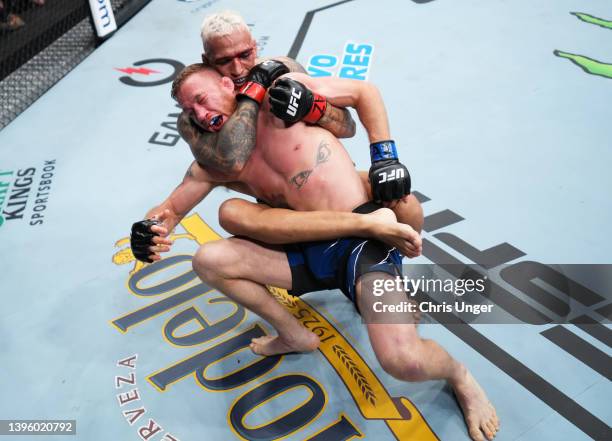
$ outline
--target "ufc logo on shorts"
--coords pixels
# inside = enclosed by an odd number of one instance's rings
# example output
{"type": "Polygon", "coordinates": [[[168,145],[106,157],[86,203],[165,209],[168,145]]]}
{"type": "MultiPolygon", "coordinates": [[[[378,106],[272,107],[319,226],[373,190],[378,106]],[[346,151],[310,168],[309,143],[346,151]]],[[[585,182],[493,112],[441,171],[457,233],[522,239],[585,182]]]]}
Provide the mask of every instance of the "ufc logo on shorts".
{"type": "Polygon", "coordinates": [[[296,92],[295,88],[292,88],[292,93],[288,107],[286,113],[292,116],[295,116],[297,111],[297,106],[298,108],[299,104],[297,100],[301,97],[301,92],[296,92]]]}
{"type": "Polygon", "coordinates": [[[399,169],[395,169],[390,171],[391,172],[384,172],[384,171],[379,174],[380,179],[377,183],[383,183],[385,182],[394,180],[404,178],[405,174],[404,169],[400,168],[399,169]]]}

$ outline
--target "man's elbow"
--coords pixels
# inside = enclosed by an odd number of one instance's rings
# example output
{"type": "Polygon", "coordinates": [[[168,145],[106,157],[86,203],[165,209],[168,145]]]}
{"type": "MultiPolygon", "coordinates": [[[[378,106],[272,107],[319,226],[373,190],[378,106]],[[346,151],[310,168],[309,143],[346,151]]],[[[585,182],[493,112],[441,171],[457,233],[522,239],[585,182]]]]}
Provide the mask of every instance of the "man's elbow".
{"type": "Polygon", "coordinates": [[[346,127],[346,131],[345,136],[342,137],[344,138],[351,138],[355,136],[356,132],[356,124],[354,120],[350,114],[347,109],[348,117],[346,127]]]}

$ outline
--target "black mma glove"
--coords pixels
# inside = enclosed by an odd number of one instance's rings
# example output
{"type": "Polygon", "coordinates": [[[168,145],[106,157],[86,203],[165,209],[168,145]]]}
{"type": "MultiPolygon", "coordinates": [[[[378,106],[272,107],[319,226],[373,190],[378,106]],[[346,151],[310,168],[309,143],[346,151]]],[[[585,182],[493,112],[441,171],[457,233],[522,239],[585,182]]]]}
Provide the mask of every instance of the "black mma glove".
{"type": "Polygon", "coordinates": [[[273,60],[267,60],[254,66],[250,71],[247,80],[238,93],[237,98],[244,97],[250,98],[259,104],[263,101],[266,91],[274,81],[280,76],[290,71],[284,63],[273,60]]]}
{"type": "Polygon", "coordinates": [[[280,119],[290,123],[294,123],[301,120],[311,124],[316,124],[324,114],[327,107],[327,102],[326,98],[314,93],[301,83],[292,79],[286,78],[280,78],[269,91],[269,100],[271,107],[271,112],[280,119]]]}
{"type": "Polygon", "coordinates": [[[405,196],[410,194],[411,185],[411,181],[409,173],[406,167],[399,162],[396,148],[393,140],[371,143],[370,149],[372,165],[369,171],[369,177],[372,190],[373,200],[380,202],[387,202],[400,199],[405,196]]]}
{"type": "Polygon", "coordinates": [[[149,248],[150,246],[155,245],[151,239],[159,234],[152,232],[150,228],[154,225],[160,225],[159,221],[152,219],[147,219],[134,223],[132,226],[130,239],[130,243],[133,255],[140,261],[148,263],[154,262],[148,256],[152,254],[149,248]]]}

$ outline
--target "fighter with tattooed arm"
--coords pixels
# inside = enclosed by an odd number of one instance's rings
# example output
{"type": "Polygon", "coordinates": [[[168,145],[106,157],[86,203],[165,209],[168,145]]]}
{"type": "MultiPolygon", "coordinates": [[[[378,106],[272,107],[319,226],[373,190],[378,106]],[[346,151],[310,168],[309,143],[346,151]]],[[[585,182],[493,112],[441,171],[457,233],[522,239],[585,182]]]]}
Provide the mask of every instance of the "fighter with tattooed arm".
{"type": "MultiPolygon", "coordinates": [[[[420,237],[411,227],[396,222],[392,212],[372,203],[348,154],[336,137],[318,126],[297,122],[289,126],[274,114],[285,115],[288,108],[282,97],[289,89],[302,91],[295,104],[299,107],[319,96],[338,106],[354,106],[370,137],[374,171],[397,165],[397,154],[390,137],[384,106],[376,87],[365,82],[332,78],[313,78],[297,73],[285,74],[266,95],[266,90],[283,69],[279,62],[268,61],[254,67],[241,91],[235,96],[233,81],[202,65],[190,65],[175,80],[173,91],[183,109],[191,112],[201,125],[181,128],[181,133],[189,143],[196,159],[182,182],[163,203],[148,213],[164,223],[153,227],[163,237],[217,185],[227,185],[273,203],[300,211],[333,210],[341,217],[347,215],[347,222],[319,224],[310,231],[323,236],[312,238],[317,241],[286,245],[281,248],[237,237],[206,243],[199,248],[193,259],[193,268],[203,281],[267,320],[279,334],[253,339],[252,351],[262,355],[310,351],[319,347],[319,339],[271,296],[265,286],[271,285],[287,289],[292,295],[327,289],[339,289],[353,302],[365,321],[374,352],[384,370],[396,378],[408,381],[447,380],[453,389],[464,413],[470,436],[475,440],[492,439],[499,428],[499,419],[484,392],[464,365],[454,359],[434,341],[421,339],[410,317],[394,323],[376,323],[372,292],[374,282],[394,278],[401,274],[401,258],[393,241],[413,252],[420,248],[420,237]],[[363,213],[368,222],[400,227],[394,239],[384,243],[377,240],[342,236],[355,213],[363,213]],[[201,142],[202,127],[215,118],[220,118],[212,132],[213,143],[201,142]],[[322,241],[332,228],[340,239],[322,241]],[[274,110],[277,98],[282,105],[274,110]]],[[[146,259],[150,251],[147,235],[137,231],[135,253],[146,259]]],[[[281,210],[299,217],[311,214],[281,210]]],[[[401,299],[402,292],[390,293],[393,298],[401,299]]]]}
{"type": "MultiPolygon", "coordinates": [[[[393,182],[406,178],[389,134],[384,106],[376,88],[367,83],[330,78],[314,79],[298,74],[288,74],[270,90],[271,99],[264,99],[266,90],[283,70],[279,63],[271,62],[254,67],[235,101],[234,82],[201,65],[189,66],[174,82],[173,91],[189,119],[181,117],[180,132],[189,144],[196,159],[182,182],[162,204],[148,213],[164,223],[152,227],[141,222],[133,232],[133,253],[142,259],[158,259],[157,248],[150,249],[151,229],[160,235],[154,239],[166,251],[170,244],[165,237],[180,220],[217,185],[224,185],[251,194],[272,204],[310,212],[299,213],[245,202],[254,220],[246,227],[238,221],[238,227],[254,230],[247,236],[273,243],[315,240],[279,248],[240,238],[224,239],[201,246],[193,260],[194,269],[202,279],[271,323],[279,334],[253,340],[253,352],[265,355],[294,351],[311,351],[319,345],[318,337],[304,327],[268,293],[265,284],[288,289],[294,295],[317,290],[339,288],[353,302],[364,318],[375,354],[386,371],[397,378],[409,381],[444,379],[452,386],[464,413],[470,436],[475,440],[492,439],[499,428],[499,420],[485,394],[467,369],[433,341],[421,339],[414,324],[407,319],[401,324],[374,323],[372,289],[373,281],[398,276],[401,259],[394,246],[408,254],[420,252],[420,236],[409,227],[396,222],[393,213],[368,202],[371,198],[347,153],[335,137],[319,127],[299,121],[288,127],[275,114],[287,119],[306,116],[311,123],[326,110],[324,106],[312,106],[322,100],[341,107],[354,106],[370,137],[373,163],[370,173],[376,191],[392,195],[394,191],[406,191],[406,186],[393,182]],[[309,228],[266,228],[265,218],[283,217],[282,226],[300,226],[312,214],[309,228]],[[392,234],[375,234],[387,243],[344,235],[370,237],[374,224],[385,225],[392,234]],[[323,241],[331,235],[342,239],[323,241]],[[325,214],[332,215],[325,221],[320,221],[325,214]],[[310,210],[334,210],[338,213],[310,210]]],[[[234,201],[222,205],[220,212],[222,225],[230,231],[236,226],[231,220],[250,215],[234,201]]]]}
{"type": "MultiPolygon", "coordinates": [[[[202,57],[204,64],[210,65],[222,75],[231,79],[237,90],[245,84],[247,75],[256,62],[265,61],[257,57],[257,45],[242,17],[235,13],[227,11],[209,15],[202,21],[201,34],[204,50],[202,57]]],[[[311,236],[313,223],[328,224],[335,221],[331,213],[311,214],[308,218],[284,211],[267,211],[265,206],[254,204],[241,199],[234,199],[227,202],[220,214],[220,221],[231,234],[245,235],[270,243],[276,243],[284,237],[308,240],[321,236],[311,236]],[[302,231],[307,236],[295,236],[302,231]],[[265,233],[269,230],[275,234],[269,235],[265,233]]],[[[423,223],[423,216],[421,206],[415,196],[409,194],[409,176],[404,181],[404,190],[396,189],[397,195],[381,195],[373,198],[367,172],[359,172],[362,182],[371,199],[381,200],[393,209],[399,221],[411,225],[415,230],[420,231],[423,223]]],[[[348,109],[328,103],[318,120],[314,123],[328,130],[338,138],[352,137],[355,133],[355,124],[348,109]]],[[[193,132],[193,125],[198,125],[197,118],[184,111],[178,122],[185,132],[193,132]]],[[[286,57],[274,57],[274,59],[283,62],[291,72],[300,72],[305,73],[305,69],[296,61],[286,57]]],[[[296,117],[306,118],[305,122],[312,122],[313,115],[307,115],[307,105],[302,105],[296,117]]],[[[381,187],[381,192],[390,192],[396,181],[381,187]]],[[[195,136],[208,136],[204,133],[195,136]]],[[[365,122],[366,127],[373,124],[365,122]]],[[[285,97],[287,101],[291,98],[285,97]]]]}

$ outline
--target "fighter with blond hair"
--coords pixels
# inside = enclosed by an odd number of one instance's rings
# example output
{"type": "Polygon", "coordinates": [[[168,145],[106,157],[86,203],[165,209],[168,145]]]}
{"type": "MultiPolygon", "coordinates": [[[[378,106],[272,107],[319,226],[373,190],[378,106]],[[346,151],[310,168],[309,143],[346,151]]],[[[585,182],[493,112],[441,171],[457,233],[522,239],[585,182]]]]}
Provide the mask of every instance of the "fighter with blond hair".
{"type": "MultiPolygon", "coordinates": [[[[354,304],[365,320],[372,347],[383,369],[393,376],[406,381],[447,380],[453,388],[464,413],[470,436],[475,440],[492,439],[499,428],[499,419],[484,392],[463,364],[454,359],[434,341],[420,338],[411,319],[379,323],[373,308],[372,287],[377,280],[386,280],[401,274],[399,248],[407,254],[419,254],[421,244],[419,235],[410,227],[396,222],[393,212],[371,202],[371,197],[345,149],[335,136],[317,125],[329,104],[341,107],[354,107],[368,133],[373,163],[369,173],[376,199],[390,201],[404,197],[407,170],[398,160],[395,144],[391,141],[386,112],[378,90],[371,83],[333,78],[314,79],[299,73],[285,74],[287,67],[279,61],[267,60],[254,66],[244,80],[225,76],[203,64],[190,66],[174,81],[173,94],[183,109],[179,123],[180,133],[189,144],[195,159],[182,182],[167,199],[148,213],[162,225],[138,224],[136,237],[145,239],[135,251],[139,258],[155,260],[172,245],[167,237],[172,228],[216,186],[225,185],[269,202],[269,206],[234,200],[224,203],[220,210],[220,220],[225,229],[253,229],[244,236],[270,243],[299,243],[278,248],[246,238],[233,237],[201,245],[193,259],[194,269],[203,280],[271,323],[279,335],[253,339],[252,351],[264,355],[315,350],[319,344],[318,337],[303,326],[267,292],[265,285],[279,286],[296,295],[322,289],[340,289],[354,304]],[[244,227],[227,220],[242,219],[243,213],[254,214],[257,220],[244,227]],[[364,220],[377,228],[363,231],[364,220]],[[147,231],[157,234],[150,245],[147,231]],[[236,81],[243,83],[239,91],[235,91],[236,81]],[[270,207],[290,207],[298,212],[270,207]],[[300,219],[308,219],[311,223],[305,227],[300,219]],[[373,233],[383,241],[368,238],[373,233]],[[394,231],[385,237],[384,231],[394,231]]],[[[231,64],[239,61],[229,55],[231,64]]],[[[399,291],[393,298],[402,299],[399,291]]]]}
{"type": "MultiPolygon", "coordinates": [[[[249,71],[255,64],[266,60],[257,56],[257,44],[243,18],[236,13],[229,10],[207,15],[203,20],[200,33],[204,49],[202,60],[222,75],[231,79],[237,91],[244,85],[249,71]]],[[[285,211],[267,212],[262,205],[254,204],[241,199],[232,199],[225,204],[226,209],[220,213],[220,220],[232,234],[249,236],[268,243],[276,243],[284,237],[312,240],[319,238],[328,238],[316,234],[313,227],[320,223],[334,224],[335,220],[333,213],[316,213],[307,219],[285,211]]],[[[402,186],[408,190],[404,193],[396,188],[393,195],[393,185],[400,182],[386,182],[376,189],[384,198],[375,198],[393,209],[398,220],[411,226],[420,233],[423,222],[423,213],[419,202],[414,195],[409,194],[409,176],[405,177],[402,186]]],[[[338,138],[349,138],[355,135],[355,123],[348,109],[328,102],[318,120],[313,121],[313,115],[303,114],[303,121],[310,122],[328,130],[338,138]]],[[[290,72],[306,73],[305,69],[295,60],[280,56],[272,59],[283,62],[290,72]]],[[[185,133],[193,132],[190,127],[198,124],[192,116],[183,111],[179,119],[179,127],[183,128],[185,133]]],[[[373,196],[367,172],[359,172],[363,185],[372,200],[373,196]]],[[[185,138],[189,145],[200,142],[209,135],[199,133],[194,140],[185,138]]],[[[369,136],[371,142],[377,137],[369,136]]],[[[363,122],[367,128],[369,122],[363,122]]]]}

